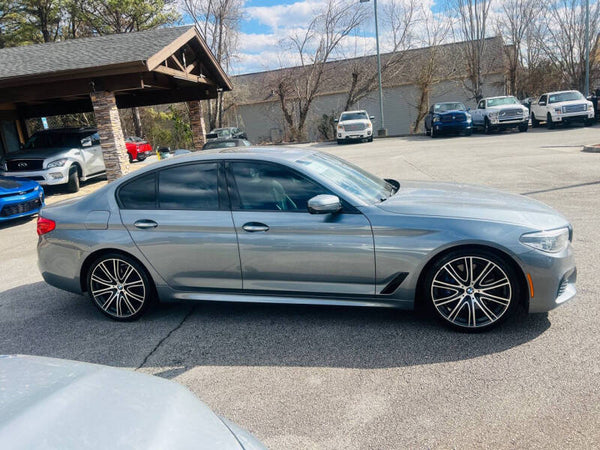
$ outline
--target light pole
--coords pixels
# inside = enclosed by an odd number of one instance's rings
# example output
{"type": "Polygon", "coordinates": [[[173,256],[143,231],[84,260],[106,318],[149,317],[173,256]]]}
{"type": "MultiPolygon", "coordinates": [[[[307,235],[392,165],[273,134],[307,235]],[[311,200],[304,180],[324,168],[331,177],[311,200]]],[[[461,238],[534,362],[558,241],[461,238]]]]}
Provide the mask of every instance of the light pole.
{"type": "Polygon", "coordinates": [[[586,7],[585,40],[585,54],[586,62],[585,60],[586,65],[585,70],[585,93],[586,99],[590,94],[590,84],[589,86],[590,81],[589,77],[590,73],[590,63],[589,59],[590,45],[590,38],[589,34],[590,20],[589,4],[589,0],[586,0],[586,7]]]}
{"type": "MultiPolygon", "coordinates": [[[[387,130],[385,127],[385,123],[383,105],[382,81],[381,68],[381,63],[379,43],[378,21],[378,17],[377,0],[373,0],[374,6],[374,16],[375,22],[376,42],[377,62],[378,80],[379,98],[380,114],[380,128],[378,131],[378,136],[387,136],[387,130]]],[[[360,3],[365,3],[371,0],[360,0],[360,3]]]]}

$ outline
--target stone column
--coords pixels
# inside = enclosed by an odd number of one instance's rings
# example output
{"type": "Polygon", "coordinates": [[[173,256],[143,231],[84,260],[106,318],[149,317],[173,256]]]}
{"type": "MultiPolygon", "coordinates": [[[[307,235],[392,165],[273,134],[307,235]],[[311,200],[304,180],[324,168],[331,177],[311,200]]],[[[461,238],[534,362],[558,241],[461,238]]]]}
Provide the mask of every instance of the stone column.
{"type": "Polygon", "coordinates": [[[116,180],[129,172],[129,162],[119,115],[114,94],[111,92],[102,91],[90,94],[95,116],[97,126],[101,141],[101,145],[107,176],[109,182],[116,180]]]}
{"type": "Polygon", "coordinates": [[[192,135],[193,143],[194,150],[197,151],[201,150],[206,140],[205,136],[206,132],[202,105],[200,101],[190,101],[188,103],[192,135]]]}

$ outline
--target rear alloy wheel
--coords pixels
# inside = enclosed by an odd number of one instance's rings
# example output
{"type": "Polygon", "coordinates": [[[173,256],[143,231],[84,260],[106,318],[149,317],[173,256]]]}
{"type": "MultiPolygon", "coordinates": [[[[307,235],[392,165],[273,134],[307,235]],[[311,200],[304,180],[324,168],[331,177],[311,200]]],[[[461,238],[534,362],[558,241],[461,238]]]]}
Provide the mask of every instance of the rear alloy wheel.
{"type": "Polygon", "coordinates": [[[465,331],[481,331],[489,329],[499,324],[512,314],[519,302],[520,294],[517,276],[511,265],[493,253],[481,250],[452,252],[435,263],[428,275],[426,281],[427,295],[430,305],[438,319],[442,320],[447,326],[465,331]]]}
{"type": "Polygon", "coordinates": [[[145,270],[133,259],[121,254],[107,254],[95,261],[89,268],[87,283],[89,295],[96,306],[105,315],[117,321],[129,321],[138,319],[148,307],[153,297],[153,289],[145,270]]]}

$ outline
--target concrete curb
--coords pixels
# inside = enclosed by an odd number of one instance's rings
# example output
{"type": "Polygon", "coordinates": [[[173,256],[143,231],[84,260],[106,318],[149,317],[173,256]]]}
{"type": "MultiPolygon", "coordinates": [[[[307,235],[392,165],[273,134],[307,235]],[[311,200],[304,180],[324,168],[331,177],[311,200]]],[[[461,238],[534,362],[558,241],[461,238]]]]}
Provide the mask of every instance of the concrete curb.
{"type": "Polygon", "coordinates": [[[582,152],[587,152],[600,153],[600,144],[594,144],[592,145],[585,145],[584,144],[582,152]]]}

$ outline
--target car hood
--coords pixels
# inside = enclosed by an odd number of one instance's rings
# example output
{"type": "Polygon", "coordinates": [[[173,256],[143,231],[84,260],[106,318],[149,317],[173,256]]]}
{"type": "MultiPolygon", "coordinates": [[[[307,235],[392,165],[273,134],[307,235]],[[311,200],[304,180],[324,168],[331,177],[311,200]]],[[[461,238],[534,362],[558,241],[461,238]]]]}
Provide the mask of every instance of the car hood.
{"type": "Polygon", "coordinates": [[[444,115],[460,113],[464,113],[465,114],[469,112],[462,110],[447,110],[449,111],[439,112],[435,112],[434,114],[440,115],[444,115]]]}
{"type": "Polygon", "coordinates": [[[0,177],[0,197],[9,194],[16,193],[33,189],[39,186],[37,182],[27,179],[23,178],[11,177],[0,177]]]}
{"type": "Polygon", "coordinates": [[[561,106],[570,105],[575,105],[584,104],[588,105],[589,104],[593,104],[592,102],[586,99],[581,99],[577,100],[573,100],[560,102],[550,103],[547,105],[551,107],[559,105],[561,106]]]}
{"type": "Polygon", "coordinates": [[[511,194],[487,187],[464,184],[431,182],[402,182],[399,191],[391,197],[377,206],[388,212],[413,215],[447,217],[510,223],[537,229],[552,229],[568,225],[568,221],[552,208],[538,201],[519,195],[511,194]]]}
{"type": "Polygon", "coordinates": [[[359,124],[368,125],[370,122],[368,120],[364,119],[360,119],[356,120],[348,120],[340,121],[339,123],[343,125],[359,124]]]}
{"type": "Polygon", "coordinates": [[[79,150],[66,147],[59,147],[57,148],[47,148],[32,150],[24,150],[12,153],[11,153],[5,157],[6,160],[23,159],[44,159],[73,150],[79,150]]]}
{"type": "Polygon", "coordinates": [[[0,448],[24,449],[43,448],[77,449],[81,448],[116,449],[120,448],[171,449],[242,449],[239,441],[221,419],[184,387],[173,382],[127,370],[65,360],[27,356],[0,356],[0,448]]]}

